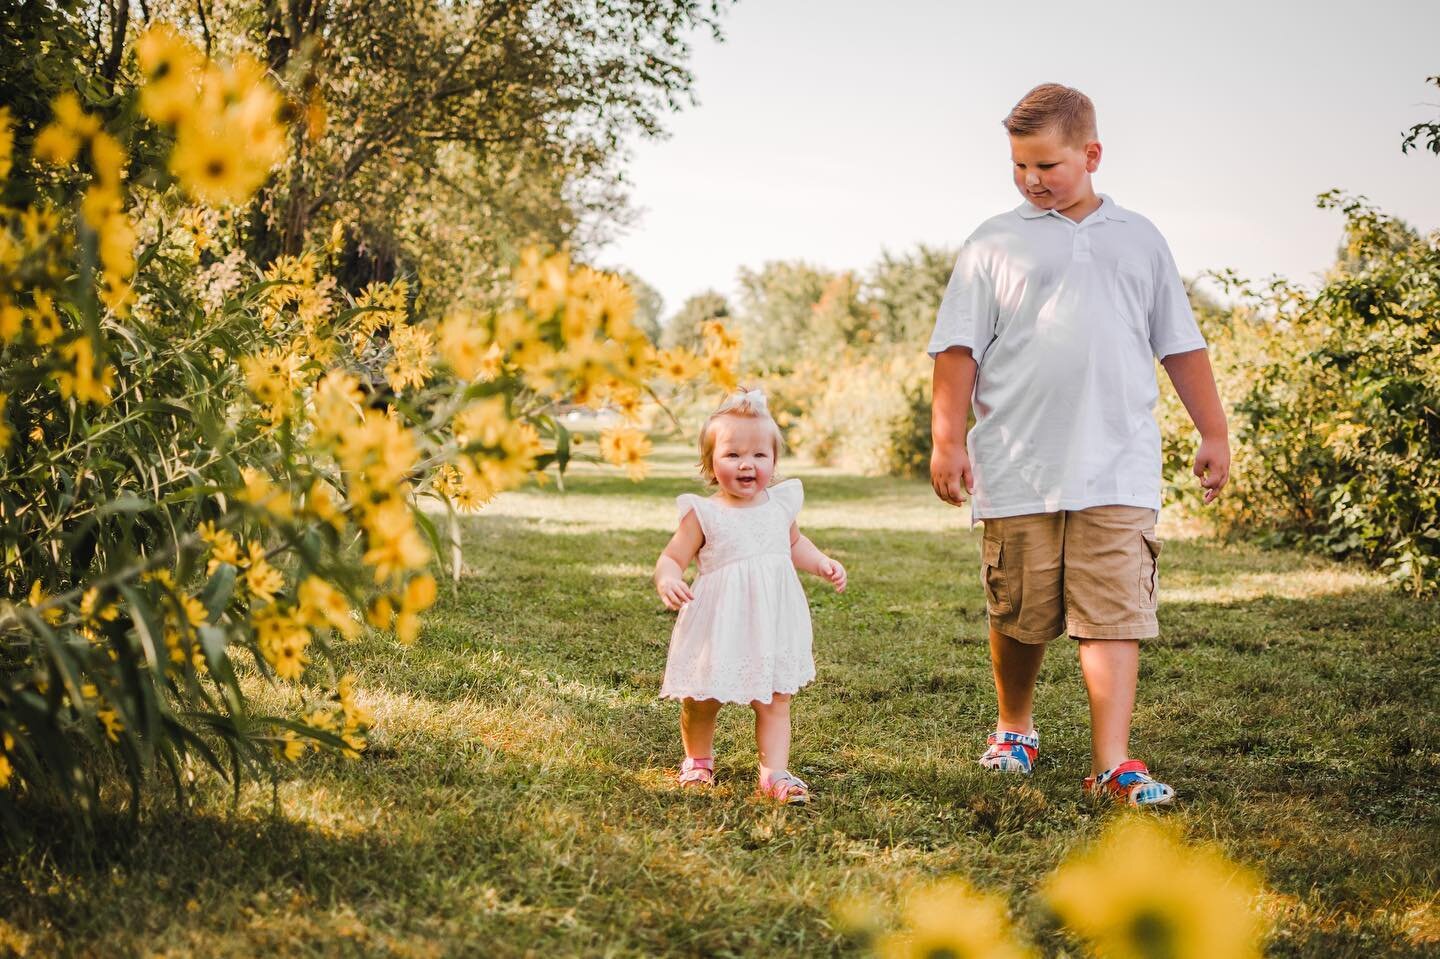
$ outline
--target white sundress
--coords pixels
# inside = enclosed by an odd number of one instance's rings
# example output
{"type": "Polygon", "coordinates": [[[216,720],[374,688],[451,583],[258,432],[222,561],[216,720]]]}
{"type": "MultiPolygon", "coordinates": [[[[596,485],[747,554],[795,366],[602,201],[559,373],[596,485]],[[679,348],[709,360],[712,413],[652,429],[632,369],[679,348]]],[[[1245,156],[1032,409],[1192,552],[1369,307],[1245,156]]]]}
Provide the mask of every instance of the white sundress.
{"type": "Polygon", "coordinates": [[[713,699],[730,703],[771,702],[774,693],[794,693],[815,678],[808,600],[791,559],[790,528],[804,501],[800,480],[791,478],[768,488],[768,501],[749,507],[730,507],[692,493],[676,497],[680,519],[693,509],[706,539],[697,555],[698,575],[692,586],[694,598],[682,607],[672,634],[660,696],[664,698],[713,699]]]}

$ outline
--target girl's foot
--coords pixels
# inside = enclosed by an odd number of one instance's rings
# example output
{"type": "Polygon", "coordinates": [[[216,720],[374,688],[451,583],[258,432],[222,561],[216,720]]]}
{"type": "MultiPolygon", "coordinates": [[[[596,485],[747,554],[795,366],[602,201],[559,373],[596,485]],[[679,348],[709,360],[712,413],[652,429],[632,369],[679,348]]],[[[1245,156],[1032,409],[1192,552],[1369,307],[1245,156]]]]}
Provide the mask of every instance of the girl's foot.
{"type": "Polygon", "coordinates": [[[712,786],[714,782],[714,761],[712,757],[700,758],[692,758],[688,757],[682,762],[678,776],[678,783],[683,788],[706,788],[712,786]]]}
{"type": "Polygon", "coordinates": [[[1093,795],[1107,795],[1119,802],[1123,802],[1133,807],[1165,805],[1173,801],[1176,792],[1171,786],[1153,779],[1142,761],[1131,759],[1099,774],[1085,778],[1083,784],[1086,791],[1093,795]]]}
{"type": "Polygon", "coordinates": [[[1030,733],[1026,734],[1005,730],[998,730],[987,737],[987,748],[980,758],[978,763],[984,768],[996,771],[1030,774],[1038,757],[1039,735],[1033,728],[1030,733]]]}
{"type": "Polygon", "coordinates": [[[766,777],[762,777],[758,792],[765,797],[785,805],[794,804],[804,804],[810,802],[810,795],[807,784],[786,770],[771,773],[766,777]]]}

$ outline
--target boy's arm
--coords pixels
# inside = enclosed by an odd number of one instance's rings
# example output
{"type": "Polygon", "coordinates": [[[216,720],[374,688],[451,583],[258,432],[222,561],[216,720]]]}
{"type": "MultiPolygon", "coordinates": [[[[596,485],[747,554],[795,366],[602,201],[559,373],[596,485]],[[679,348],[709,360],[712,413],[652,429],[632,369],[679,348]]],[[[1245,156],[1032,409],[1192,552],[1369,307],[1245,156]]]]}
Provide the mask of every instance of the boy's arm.
{"type": "Polygon", "coordinates": [[[825,555],[807,537],[800,533],[796,524],[792,522],[790,533],[792,562],[796,569],[814,574],[832,583],[840,593],[845,589],[847,575],[843,565],[825,555]]]}
{"type": "Polygon", "coordinates": [[[677,530],[657,560],[653,580],[658,594],[668,609],[677,610],[693,598],[693,593],[684,580],[684,571],[693,559],[704,541],[703,532],[696,513],[692,510],[683,517],[677,530]]]}
{"type": "Polygon", "coordinates": [[[932,455],[930,467],[932,486],[938,496],[947,503],[958,506],[964,503],[966,494],[973,493],[973,474],[966,447],[966,432],[978,366],[969,347],[951,347],[935,357],[932,403],[932,455]]]}
{"type": "Polygon", "coordinates": [[[1205,491],[1204,502],[1208,504],[1216,498],[1228,481],[1230,454],[1226,416],[1217,389],[1207,351],[1203,348],[1165,356],[1161,362],[1201,437],[1192,472],[1199,478],[1205,491]]]}

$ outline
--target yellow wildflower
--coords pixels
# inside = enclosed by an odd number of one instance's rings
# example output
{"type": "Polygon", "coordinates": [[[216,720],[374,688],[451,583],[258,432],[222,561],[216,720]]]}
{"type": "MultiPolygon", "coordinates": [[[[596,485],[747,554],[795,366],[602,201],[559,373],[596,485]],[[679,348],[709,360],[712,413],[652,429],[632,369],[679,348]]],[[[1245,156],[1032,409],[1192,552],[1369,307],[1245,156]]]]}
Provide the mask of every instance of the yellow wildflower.
{"type": "Polygon", "coordinates": [[[119,733],[125,728],[124,723],[120,720],[118,712],[112,708],[104,708],[97,710],[96,715],[103,726],[107,738],[112,742],[119,742],[119,733]]]}
{"type": "Polygon", "coordinates": [[[277,424],[286,416],[293,406],[301,361],[293,352],[282,346],[277,346],[240,359],[240,364],[246,378],[247,387],[258,403],[264,408],[272,422],[277,424]]]}
{"type": "Polygon", "coordinates": [[[317,477],[313,482],[305,498],[305,512],[327,523],[337,531],[343,531],[346,520],[335,497],[330,491],[330,487],[317,477]]]}
{"type": "Polygon", "coordinates": [[[437,585],[434,577],[426,573],[412,578],[407,584],[401,600],[401,610],[397,618],[396,627],[397,638],[405,645],[411,645],[418,636],[420,625],[419,613],[433,605],[437,595],[437,585]]]}
{"type": "Polygon", "coordinates": [[[108,364],[98,364],[90,337],[84,335],[60,347],[59,354],[69,365],[56,370],[53,374],[62,397],[68,399],[73,397],[82,402],[106,405],[110,402],[110,392],[115,386],[115,370],[108,364]]]}
{"type": "Polygon", "coordinates": [[[19,336],[24,327],[25,311],[6,299],[0,302],[0,344],[5,344],[11,342],[19,336]]]}
{"type": "Polygon", "coordinates": [[[494,396],[470,403],[453,417],[452,424],[457,440],[464,445],[478,443],[488,447],[498,447],[511,422],[506,412],[506,403],[503,396],[494,396]]]}
{"type": "MultiPolygon", "coordinates": [[[[33,583],[28,598],[28,604],[32,607],[38,608],[52,597],[43,587],[40,580],[36,579],[33,583]]],[[[40,613],[41,619],[49,625],[57,625],[63,617],[63,608],[59,606],[53,606],[40,613]]]]}
{"type": "Polygon", "coordinates": [[[360,626],[343,594],[318,576],[310,575],[302,582],[298,591],[298,616],[309,627],[333,627],[347,639],[354,639],[359,635],[360,626]]]}
{"type": "Polygon", "coordinates": [[[32,291],[33,308],[27,313],[34,328],[35,341],[37,345],[45,345],[52,342],[59,337],[63,330],[59,314],[55,308],[53,299],[47,292],[37,289],[32,291]]]}
{"type": "Polygon", "coordinates": [[[377,410],[366,410],[361,425],[349,429],[341,436],[337,456],[343,467],[354,474],[363,474],[365,481],[377,489],[388,490],[399,484],[418,462],[419,454],[412,434],[398,421],[377,410]]]}
{"type": "Polygon", "coordinates": [[[275,595],[284,587],[284,579],[282,574],[267,562],[263,546],[253,541],[249,548],[248,562],[244,580],[245,584],[253,597],[266,603],[273,602],[275,595]]]}
{"type": "Polygon", "coordinates": [[[408,506],[397,498],[391,498],[372,511],[366,520],[367,548],[362,561],[374,568],[375,583],[382,583],[397,577],[405,570],[423,567],[430,561],[430,551],[418,530],[408,506]]]}
{"type": "Polygon", "coordinates": [[[207,566],[207,576],[212,575],[222,563],[238,567],[246,564],[240,553],[239,545],[234,536],[229,530],[221,529],[217,530],[212,522],[201,523],[198,530],[201,537],[211,548],[210,556],[207,566]]]}
{"type": "Polygon", "coordinates": [[[8,403],[8,394],[4,392],[0,392],[0,454],[7,450],[13,437],[13,431],[5,417],[5,410],[8,403]]]}
{"type": "Polygon", "coordinates": [[[465,380],[490,379],[498,372],[492,359],[497,351],[492,351],[488,329],[468,311],[460,310],[451,314],[441,323],[438,331],[439,347],[442,358],[460,378],[465,380]]]}
{"type": "Polygon", "coordinates": [[[13,775],[13,767],[9,759],[9,753],[14,747],[14,739],[10,733],[6,732],[0,735],[0,744],[4,744],[0,751],[0,789],[8,788],[10,782],[13,775]]]}
{"type": "Polygon", "coordinates": [[[306,650],[311,640],[310,632],[292,612],[273,605],[266,607],[252,616],[252,624],[255,630],[257,644],[263,657],[281,679],[298,680],[309,660],[306,650]]]}
{"type": "Polygon", "coordinates": [[[518,294],[532,313],[546,319],[563,305],[567,289],[570,269],[568,254],[558,253],[544,258],[537,248],[532,247],[522,251],[521,260],[513,272],[518,294]]]}
{"type": "Polygon", "coordinates": [[[356,379],[344,371],[336,369],[327,373],[316,385],[310,406],[310,422],[322,442],[326,444],[336,441],[360,421],[363,397],[356,379]]]}
{"type": "Polygon", "coordinates": [[[140,91],[140,108],[154,122],[173,126],[185,118],[194,109],[198,94],[199,73],[203,58],[199,50],[167,23],[157,22],[146,28],[137,39],[135,46],[137,61],[145,81],[140,91]]]}
{"type": "Polygon", "coordinates": [[[236,499],[261,509],[280,519],[291,519],[295,513],[287,491],[275,485],[263,472],[253,467],[242,467],[243,489],[234,494],[236,499]]]}
{"type": "Polygon", "coordinates": [[[927,957],[944,956],[960,959],[1027,959],[1035,954],[1016,940],[1003,900],[996,896],[979,893],[963,880],[956,879],[941,882],[915,892],[906,900],[901,930],[879,937],[874,950],[883,959],[923,959],[927,957]]]}
{"type": "Polygon", "coordinates": [[[688,348],[676,347],[660,353],[657,359],[659,371],[665,378],[674,383],[685,383],[700,375],[705,369],[705,361],[688,348]]]}
{"type": "Polygon", "coordinates": [[[431,374],[430,356],[433,351],[434,343],[431,333],[422,327],[401,325],[391,329],[390,341],[395,357],[385,370],[390,387],[398,393],[408,387],[421,388],[431,374]]]}
{"type": "Polygon", "coordinates": [[[394,618],[395,612],[394,605],[389,596],[381,595],[373,600],[366,611],[367,622],[373,627],[380,630],[385,630],[389,629],[394,618]]]}
{"type": "Polygon", "coordinates": [[[224,70],[213,65],[204,71],[198,104],[178,120],[175,145],[170,156],[170,169],[192,196],[210,204],[239,204],[247,201],[282,160],[285,152],[285,130],[278,120],[281,99],[254,58],[242,53],[224,70]]]}
{"type": "Polygon", "coordinates": [[[276,748],[277,755],[288,761],[296,761],[303,756],[307,748],[307,743],[299,738],[293,731],[286,729],[280,732],[280,742],[276,748]]]}
{"type": "Polygon", "coordinates": [[[1139,959],[1159,955],[1182,959],[1223,956],[1238,959],[1260,956],[1263,925],[1254,905],[1261,888],[1253,875],[1211,848],[1186,846],[1170,828],[1140,816],[1128,816],[1111,826],[1092,849],[1063,863],[1046,886],[1045,897],[1066,926],[1088,940],[1096,952],[1117,959],[1139,959]],[[1143,877],[1117,878],[1115,863],[1146,863],[1143,877]]]}
{"type": "Polygon", "coordinates": [[[9,106],[0,107],[0,181],[7,179],[12,168],[13,148],[13,118],[9,106]]]}
{"type": "Polygon", "coordinates": [[[361,343],[368,339],[375,331],[383,327],[394,327],[404,323],[407,315],[408,283],[403,279],[388,283],[369,283],[356,300],[356,306],[365,310],[356,316],[356,338],[361,343]]]}
{"type": "Polygon", "coordinates": [[[625,467],[630,478],[637,481],[644,478],[648,471],[648,465],[645,460],[652,448],[651,442],[640,430],[629,427],[604,431],[600,438],[600,449],[602,457],[611,464],[625,467]]]}

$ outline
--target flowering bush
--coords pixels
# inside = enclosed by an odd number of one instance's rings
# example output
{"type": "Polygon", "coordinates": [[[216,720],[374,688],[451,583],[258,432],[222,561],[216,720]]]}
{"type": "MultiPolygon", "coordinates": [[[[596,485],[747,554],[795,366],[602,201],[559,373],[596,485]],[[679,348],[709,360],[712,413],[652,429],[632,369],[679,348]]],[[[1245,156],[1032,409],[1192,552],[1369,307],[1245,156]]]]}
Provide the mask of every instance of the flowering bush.
{"type": "MultiPolygon", "coordinates": [[[[534,250],[523,253],[501,306],[426,319],[406,281],[373,283],[352,298],[327,273],[327,250],[253,265],[239,252],[244,203],[284,157],[283,98],[253,58],[212,63],[175,30],[152,26],[136,45],[139,111],[172,143],[156,171],[129,160],[124,137],[68,93],[55,102],[53,120],[34,137],[30,168],[13,155],[10,116],[0,109],[0,172],[7,202],[28,191],[32,197],[0,212],[0,538],[4,591],[0,611],[0,814],[12,819],[21,797],[86,813],[103,800],[112,769],[124,773],[134,802],[162,769],[183,797],[198,761],[236,782],[320,747],[357,759],[372,721],[350,676],[336,676],[326,653],[370,625],[410,644],[438,590],[431,570],[442,537],[421,502],[470,511],[548,467],[565,468],[570,438],[552,414],[561,403],[610,404],[635,415],[657,378],[732,381],[733,345],[681,363],[658,356],[632,321],[635,303],[621,280],[534,250]],[[283,716],[252,712],[245,684],[259,678],[290,691],[283,716]]],[[[640,431],[624,426],[602,439],[604,457],[640,477],[648,444],[640,431]]]]}

